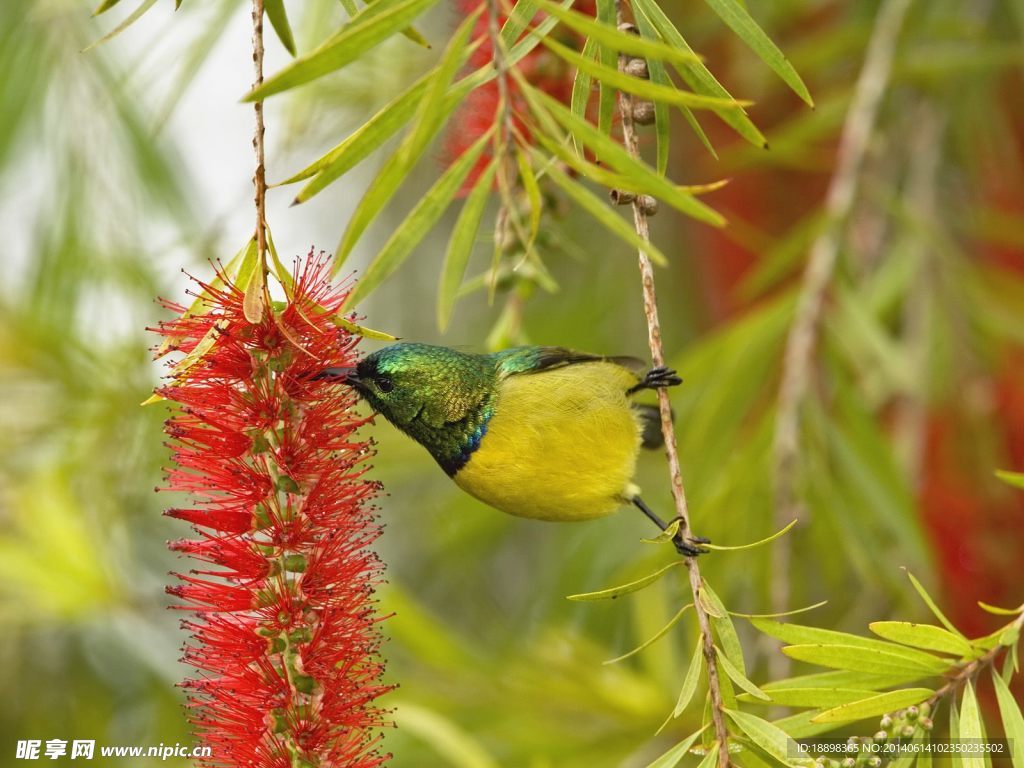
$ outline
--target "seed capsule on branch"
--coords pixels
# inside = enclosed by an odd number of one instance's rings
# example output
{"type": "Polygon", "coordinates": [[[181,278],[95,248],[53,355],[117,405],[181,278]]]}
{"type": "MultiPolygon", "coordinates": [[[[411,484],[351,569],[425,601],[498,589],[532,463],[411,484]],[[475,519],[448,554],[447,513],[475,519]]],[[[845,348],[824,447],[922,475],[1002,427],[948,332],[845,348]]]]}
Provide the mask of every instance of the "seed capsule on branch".
{"type": "Polygon", "coordinates": [[[650,101],[634,101],[632,108],[632,114],[633,122],[640,125],[650,125],[654,123],[656,118],[655,105],[650,101]]]}
{"type": "Polygon", "coordinates": [[[649,79],[649,73],[646,60],[642,58],[629,58],[626,62],[623,68],[624,72],[628,75],[642,79],[649,79]]]}

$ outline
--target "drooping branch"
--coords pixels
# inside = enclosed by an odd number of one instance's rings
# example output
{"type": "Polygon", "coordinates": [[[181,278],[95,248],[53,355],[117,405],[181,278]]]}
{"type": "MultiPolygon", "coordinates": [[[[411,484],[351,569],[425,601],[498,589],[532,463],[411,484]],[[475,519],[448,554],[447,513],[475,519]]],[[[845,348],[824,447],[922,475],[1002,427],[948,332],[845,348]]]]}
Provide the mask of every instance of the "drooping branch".
{"type": "MultiPolygon", "coordinates": [[[[852,209],[860,173],[890,76],[898,37],[911,0],[885,0],[878,14],[868,46],[864,64],[856,83],[852,102],[842,129],[837,157],[837,167],[829,186],[824,207],[825,226],[812,244],[801,286],[794,319],[788,335],[784,356],[774,435],[775,523],[784,526],[801,512],[797,497],[797,463],[800,446],[799,429],[800,413],[812,373],[812,354],[817,338],[825,293],[833,275],[842,238],[843,226],[852,209]]],[[[789,608],[790,539],[782,538],[774,549],[771,603],[774,611],[781,612],[789,608]]],[[[786,676],[784,667],[771,670],[773,679],[786,676]]],[[[773,663],[786,664],[784,656],[772,655],[773,663]]]]}
{"type": "MultiPolygon", "coordinates": [[[[718,663],[710,620],[699,598],[703,583],[698,563],[694,557],[686,557],[689,580],[694,599],[693,604],[701,635],[702,650],[706,664],[712,717],[716,739],[719,745],[718,758],[720,768],[729,766],[728,732],[720,683],[718,663]]],[[[661,423],[670,475],[670,483],[679,527],[678,532],[685,542],[693,537],[678,452],[668,393],[664,387],[657,390],[661,423]]],[[[653,366],[664,366],[665,360],[657,303],[654,273],[650,257],[642,250],[638,250],[638,258],[651,357],[653,366]]],[[[634,159],[640,156],[638,138],[633,119],[633,96],[619,91],[618,105],[625,148],[634,159]]],[[[646,243],[650,240],[647,208],[641,196],[637,196],[632,203],[634,226],[637,233],[646,243]]],[[[621,1],[616,1],[617,23],[623,24],[621,1]]],[[[626,73],[627,57],[619,56],[619,70],[626,73]]]]}

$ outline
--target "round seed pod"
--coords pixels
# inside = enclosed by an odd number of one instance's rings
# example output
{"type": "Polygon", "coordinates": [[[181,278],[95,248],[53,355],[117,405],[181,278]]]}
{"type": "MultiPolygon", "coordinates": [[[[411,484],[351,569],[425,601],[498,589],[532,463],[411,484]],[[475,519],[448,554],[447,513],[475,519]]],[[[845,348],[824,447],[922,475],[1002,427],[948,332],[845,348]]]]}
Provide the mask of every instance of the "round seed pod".
{"type": "Polygon", "coordinates": [[[657,214],[659,206],[657,199],[648,195],[642,195],[638,197],[638,202],[643,212],[648,216],[652,216],[657,214]]]}
{"type": "Polygon", "coordinates": [[[652,125],[655,121],[655,108],[653,102],[647,101],[638,101],[633,103],[632,112],[632,116],[634,123],[641,125],[652,125]]]}
{"type": "Polygon", "coordinates": [[[635,193],[623,190],[615,189],[611,189],[609,192],[609,196],[613,204],[618,205],[624,205],[631,204],[636,198],[635,193]]]}
{"type": "Polygon", "coordinates": [[[648,66],[646,60],[642,58],[631,58],[626,63],[624,67],[624,72],[628,75],[642,79],[649,79],[649,75],[648,66]]]}

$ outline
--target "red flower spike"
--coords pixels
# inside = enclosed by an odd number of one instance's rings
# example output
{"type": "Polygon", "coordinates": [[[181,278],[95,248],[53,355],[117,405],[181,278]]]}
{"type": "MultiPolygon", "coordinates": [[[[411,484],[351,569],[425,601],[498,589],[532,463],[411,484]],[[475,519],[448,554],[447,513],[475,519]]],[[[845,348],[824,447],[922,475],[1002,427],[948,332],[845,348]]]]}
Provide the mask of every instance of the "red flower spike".
{"type": "Polygon", "coordinates": [[[354,435],[365,420],[354,415],[355,396],[346,388],[313,377],[325,368],[354,365],[356,339],[330,321],[348,295],[329,286],[326,257],[309,252],[284,309],[254,325],[243,317],[243,290],[221,275],[221,289],[196,281],[208,297],[208,313],[190,317],[180,305],[162,303],[181,316],[158,325],[167,347],[187,354],[213,341],[197,363],[172,371],[172,381],[157,392],[179,406],[165,427],[173,453],[165,489],[192,494],[192,507],[169,509],[167,515],[195,525],[196,538],[170,542],[170,549],[192,558],[198,565],[166,591],[182,600],[177,607],[195,614],[181,626],[193,634],[182,658],[199,672],[185,683],[190,719],[198,737],[213,753],[202,766],[244,768],[376,768],[389,758],[378,749],[386,713],[375,701],[390,688],[382,683],[381,638],[373,594],[384,567],[370,548],[381,532],[369,505],[380,485],[363,478],[371,446],[354,435]]]}

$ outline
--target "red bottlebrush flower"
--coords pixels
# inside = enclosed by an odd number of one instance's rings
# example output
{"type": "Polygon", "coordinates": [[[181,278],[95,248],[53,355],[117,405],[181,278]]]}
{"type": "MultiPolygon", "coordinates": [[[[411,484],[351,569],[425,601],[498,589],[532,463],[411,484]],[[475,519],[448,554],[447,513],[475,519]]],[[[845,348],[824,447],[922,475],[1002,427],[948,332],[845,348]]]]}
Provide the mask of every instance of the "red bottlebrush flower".
{"type": "Polygon", "coordinates": [[[379,487],[362,477],[370,447],[353,433],[364,422],[353,414],[356,397],[346,388],[313,377],[326,367],[354,365],[356,339],[331,322],[347,294],[329,286],[326,259],[309,254],[284,306],[254,325],[245,319],[242,290],[225,279],[222,289],[199,283],[209,297],[209,313],[193,316],[170,302],[166,306],[182,315],[157,329],[175,349],[196,354],[197,362],[175,368],[172,382],[157,392],[179,406],[166,427],[174,453],[167,488],[192,494],[193,507],[166,513],[194,525],[198,538],[173,542],[169,546],[204,565],[180,576],[181,584],[167,588],[196,616],[182,624],[193,633],[183,658],[200,672],[183,684],[189,695],[190,718],[199,737],[214,753],[203,765],[284,768],[299,766],[373,768],[389,759],[378,750],[385,713],[375,702],[389,687],[381,682],[383,667],[373,593],[384,566],[369,548],[380,532],[369,504],[379,487]]]}
{"type": "MultiPolygon", "coordinates": [[[[470,147],[496,123],[500,100],[498,80],[492,80],[470,92],[454,117],[446,138],[445,154],[453,161],[470,147]]],[[[554,98],[569,104],[575,73],[574,68],[543,46],[537,46],[516,65],[528,82],[554,98]]],[[[489,16],[485,9],[477,21],[470,38],[480,43],[469,58],[468,65],[471,70],[476,70],[493,62],[493,47],[489,34],[489,16]]],[[[513,121],[517,130],[529,141],[530,135],[529,127],[521,116],[526,111],[527,103],[515,79],[510,77],[506,81],[513,121]]],[[[463,194],[471,189],[493,158],[493,153],[489,147],[483,153],[463,184],[463,194]]],[[[552,32],[563,44],[578,50],[583,42],[580,36],[561,25],[552,32]]],[[[456,5],[462,13],[468,15],[474,13],[487,0],[457,0],[456,5]]],[[[594,15],[595,7],[593,0],[578,0],[574,7],[577,11],[594,15]]],[[[531,22],[532,27],[544,20],[546,15],[539,11],[531,22]]],[[[507,14],[501,13],[498,20],[499,28],[507,19],[507,14]]],[[[530,33],[526,30],[521,37],[525,37],[530,33]]]]}

